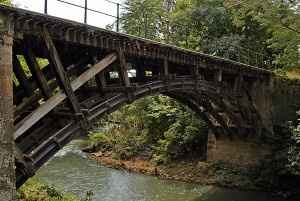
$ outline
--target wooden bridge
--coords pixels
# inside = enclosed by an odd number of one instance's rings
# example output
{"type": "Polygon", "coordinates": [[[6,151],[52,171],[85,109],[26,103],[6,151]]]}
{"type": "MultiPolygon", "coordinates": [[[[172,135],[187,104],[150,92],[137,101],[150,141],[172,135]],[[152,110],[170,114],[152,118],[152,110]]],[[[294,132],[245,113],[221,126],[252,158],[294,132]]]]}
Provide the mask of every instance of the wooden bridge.
{"type": "MultiPolygon", "coordinates": [[[[272,134],[271,101],[270,92],[272,88],[272,74],[266,70],[227,59],[212,56],[136,37],[118,33],[58,18],[9,7],[0,6],[0,48],[1,66],[13,66],[14,78],[13,92],[14,114],[14,138],[17,149],[16,158],[17,187],[21,185],[38,169],[78,133],[86,133],[92,123],[104,114],[112,112],[122,106],[144,96],[156,94],[164,94],[174,98],[186,104],[196,111],[209,125],[216,134],[226,134],[230,136],[234,133],[248,137],[249,133],[262,136],[272,134]],[[41,66],[41,58],[45,61],[46,65],[41,66]],[[24,68],[25,61],[29,69],[24,68]]],[[[4,76],[12,72],[7,68],[0,66],[0,71],[4,76]]],[[[8,94],[11,89],[7,88],[8,94]]]]}

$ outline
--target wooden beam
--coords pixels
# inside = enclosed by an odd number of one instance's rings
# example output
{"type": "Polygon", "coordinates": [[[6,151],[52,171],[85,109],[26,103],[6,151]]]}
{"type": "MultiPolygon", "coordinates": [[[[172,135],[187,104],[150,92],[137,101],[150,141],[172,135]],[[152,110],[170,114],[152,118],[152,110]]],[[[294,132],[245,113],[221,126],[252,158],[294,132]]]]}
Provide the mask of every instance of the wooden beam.
{"type": "MultiPolygon", "coordinates": [[[[25,110],[32,104],[38,103],[36,102],[44,97],[43,96],[41,90],[33,90],[33,92],[32,96],[28,97],[28,99],[17,106],[14,113],[15,117],[16,117],[24,112],[26,112],[25,110]]],[[[46,74],[50,74],[51,71],[49,71],[51,66],[49,64],[42,70],[46,76],[51,78],[52,79],[48,81],[51,91],[53,91],[57,86],[56,81],[53,79],[56,78],[51,76],[53,75],[48,75],[46,74]],[[49,70],[46,69],[48,68],[49,70]]],[[[82,60],[78,63],[72,64],[66,68],[68,69],[75,66],[83,65],[82,60]]],[[[32,89],[35,89],[35,83],[34,83],[30,85],[32,89]]],[[[29,81],[31,82],[30,79],[29,81]]],[[[87,59],[86,57],[85,59],[87,59]]]]}
{"type": "Polygon", "coordinates": [[[143,59],[139,58],[137,59],[136,60],[136,78],[139,83],[141,83],[145,81],[145,63],[143,59]]]}
{"type": "MultiPolygon", "coordinates": [[[[37,122],[41,119],[64,100],[68,97],[66,95],[65,93],[61,91],[56,94],[49,99],[43,104],[29,115],[16,125],[15,128],[14,138],[17,139],[23,134],[37,122]]],[[[99,62],[83,73],[73,81],[72,80],[71,86],[73,91],[76,91],[78,89],[98,73],[102,71],[103,70],[117,59],[117,55],[113,53],[108,55],[103,59],[99,62]]]]}
{"type": "Polygon", "coordinates": [[[164,76],[168,76],[169,72],[169,62],[167,58],[164,58],[163,73],[164,76]]]}
{"type": "Polygon", "coordinates": [[[239,74],[235,77],[234,82],[234,86],[233,88],[235,89],[233,89],[235,93],[239,94],[242,88],[241,85],[242,87],[243,79],[243,75],[239,74]]]}
{"type": "Polygon", "coordinates": [[[222,77],[223,71],[221,70],[217,70],[215,74],[215,81],[219,83],[222,82],[222,77]]]}
{"type": "Polygon", "coordinates": [[[125,86],[125,87],[129,87],[130,85],[130,81],[128,76],[126,59],[124,54],[123,50],[119,50],[118,54],[120,63],[120,76],[121,80],[125,86]]]}
{"type": "Polygon", "coordinates": [[[47,98],[50,98],[51,96],[51,91],[49,86],[48,85],[47,81],[36,60],[36,58],[33,52],[30,48],[26,47],[25,48],[24,52],[25,52],[24,56],[29,67],[31,71],[33,76],[37,82],[39,87],[42,91],[43,95],[47,98]]]}
{"type": "Polygon", "coordinates": [[[103,70],[102,72],[101,72],[95,76],[96,83],[99,91],[102,96],[106,95],[105,94],[104,89],[106,87],[106,83],[105,74],[103,70]]]}
{"type": "Polygon", "coordinates": [[[217,72],[215,74],[215,78],[214,78],[217,85],[217,93],[220,93],[221,91],[221,85],[223,77],[222,78],[223,71],[221,70],[217,70],[217,72]]]}
{"type": "MultiPolygon", "coordinates": [[[[39,105],[38,101],[43,98],[42,92],[39,88],[38,90],[34,91],[32,95],[33,96],[27,97],[29,98],[23,99],[23,100],[15,109],[14,114],[15,120],[20,115],[29,111],[30,108],[30,111],[32,107],[37,107],[35,106],[39,105]]],[[[53,81],[49,83],[50,88],[53,90],[57,87],[57,83],[52,80],[53,81]]]]}
{"type": "Polygon", "coordinates": [[[200,66],[196,65],[192,67],[193,72],[192,73],[197,79],[199,75],[199,67],[200,66]]]}
{"type": "Polygon", "coordinates": [[[27,77],[21,66],[19,61],[16,55],[14,55],[13,60],[13,70],[20,84],[21,88],[23,88],[27,97],[30,97],[33,93],[33,89],[32,89],[28,79],[27,78],[27,77]]]}
{"type": "Polygon", "coordinates": [[[80,106],[76,97],[72,89],[70,81],[68,77],[67,77],[61,61],[54,43],[50,36],[50,35],[47,29],[45,27],[43,30],[43,37],[49,52],[49,54],[55,70],[59,78],[58,80],[61,88],[63,89],[67,96],[75,113],[81,113],[80,108],[80,106]]]}

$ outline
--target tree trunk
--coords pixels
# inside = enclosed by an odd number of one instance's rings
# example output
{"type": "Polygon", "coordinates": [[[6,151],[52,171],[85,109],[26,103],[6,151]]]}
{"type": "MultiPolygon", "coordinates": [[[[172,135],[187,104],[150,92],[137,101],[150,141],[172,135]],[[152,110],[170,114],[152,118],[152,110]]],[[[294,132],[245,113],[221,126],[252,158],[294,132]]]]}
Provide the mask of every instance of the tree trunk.
{"type": "Polygon", "coordinates": [[[16,201],[15,184],[15,176],[14,149],[13,126],[13,101],[12,72],[12,55],[13,33],[13,27],[11,21],[4,16],[0,16],[0,201],[16,201]]]}

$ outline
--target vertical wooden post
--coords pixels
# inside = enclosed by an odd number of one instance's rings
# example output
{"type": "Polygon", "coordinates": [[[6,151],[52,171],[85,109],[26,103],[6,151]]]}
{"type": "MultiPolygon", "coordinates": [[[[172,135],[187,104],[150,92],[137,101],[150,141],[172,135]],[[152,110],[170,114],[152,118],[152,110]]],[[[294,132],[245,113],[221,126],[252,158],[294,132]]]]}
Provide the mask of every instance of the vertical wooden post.
{"type": "Polygon", "coordinates": [[[136,74],[137,82],[139,83],[143,83],[145,80],[145,63],[143,59],[137,59],[136,64],[136,74]]]}
{"type": "Polygon", "coordinates": [[[4,15],[0,14],[0,200],[11,201],[16,201],[15,182],[15,174],[14,151],[13,124],[13,85],[12,76],[13,72],[12,59],[13,32],[13,22],[4,15]]]}
{"type": "Polygon", "coordinates": [[[240,93],[241,87],[243,80],[243,76],[240,74],[236,76],[234,80],[234,84],[233,88],[235,93],[239,94],[240,93]]]}
{"type": "Polygon", "coordinates": [[[96,83],[100,93],[102,96],[105,96],[105,92],[104,92],[103,88],[107,86],[106,85],[105,72],[103,71],[101,72],[95,76],[96,83]]]}
{"type": "Polygon", "coordinates": [[[200,80],[199,75],[199,67],[200,66],[197,65],[193,66],[192,72],[195,80],[195,90],[198,91],[199,83],[199,78],[200,80]]]}
{"type": "Polygon", "coordinates": [[[121,80],[125,86],[125,87],[129,87],[130,85],[130,81],[128,76],[127,67],[126,59],[124,54],[123,50],[119,50],[119,54],[120,68],[120,76],[121,80]]]}
{"type": "Polygon", "coordinates": [[[193,74],[198,80],[199,72],[199,66],[197,65],[195,66],[193,66],[193,74]]]}
{"type": "Polygon", "coordinates": [[[43,29],[43,35],[46,45],[48,49],[51,60],[51,63],[53,63],[54,68],[57,75],[60,86],[64,91],[69,99],[72,108],[77,115],[81,114],[80,106],[72,88],[71,83],[68,77],[67,77],[61,61],[54,43],[47,29],[43,29]]]}
{"type": "Polygon", "coordinates": [[[168,77],[169,71],[169,63],[167,58],[164,58],[163,74],[165,77],[168,77]]]}
{"type": "Polygon", "coordinates": [[[120,71],[120,76],[122,84],[125,86],[126,90],[126,94],[128,99],[128,103],[131,103],[133,100],[133,94],[130,88],[130,80],[128,75],[128,71],[126,59],[124,52],[124,51],[120,49],[119,52],[120,71]]]}
{"type": "Polygon", "coordinates": [[[215,81],[217,85],[217,93],[220,93],[221,87],[220,87],[222,80],[222,72],[223,74],[222,70],[217,70],[217,72],[215,74],[215,81]]]}

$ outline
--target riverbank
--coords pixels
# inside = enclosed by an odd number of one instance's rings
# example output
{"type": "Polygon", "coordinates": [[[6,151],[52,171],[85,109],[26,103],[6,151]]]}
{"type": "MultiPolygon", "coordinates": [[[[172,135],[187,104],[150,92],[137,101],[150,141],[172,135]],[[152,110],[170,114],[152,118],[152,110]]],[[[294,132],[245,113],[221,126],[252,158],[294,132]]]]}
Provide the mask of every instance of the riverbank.
{"type": "MultiPolygon", "coordinates": [[[[83,153],[78,149],[82,149],[81,145],[83,141],[77,140],[70,143],[61,150],[44,166],[37,172],[34,178],[49,186],[54,186],[59,190],[65,192],[69,192],[75,195],[79,198],[85,198],[87,192],[93,192],[92,201],[97,201],[101,200],[110,201],[181,201],[201,201],[205,200],[210,201],[230,201],[234,200],[243,201],[287,201],[281,198],[272,197],[270,193],[266,193],[258,191],[241,191],[233,189],[223,188],[218,188],[214,185],[200,185],[193,182],[184,182],[162,179],[155,176],[149,176],[145,174],[137,174],[133,172],[127,171],[123,167],[118,170],[115,168],[108,168],[98,162],[94,159],[88,159],[88,154],[83,153]]],[[[35,201],[44,201],[46,200],[32,199],[35,201]]],[[[295,199],[292,201],[297,201],[300,199],[295,199]]],[[[32,192],[40,192],[40,190],[32,192]]],[[[61,199],[53,199],[57,201],[61,199]]],[[[186,169],[185,175],[188,171],[186,169]]],[[[192,165],[190,168],[193,169],[192,165]]]]}
{"type": "Polygon", "coordinates": [[[102,153],[102,152],[89,153],[89,158],[97,161],[102,165],[112,168],[125,170],[131,172],[140,173],[159,177],[159,178],[171,180],[180,181],[191,183],[195,183],[203,185],[210,185],[248,191],[251,190],[259,191],[260,190],[267,191],[271,190],[266,185],[266,178],[261,178],[257,173],[257,168],[234,167],[221,162],[215,163],[209,163],[200,161],[195,159],[183,161],[185,160],[171,162],[166,165],[155,165],[149,160],[142,157],[135,157],[126,160],[118,159],[114,159],[111,152],[102,153]]]}

